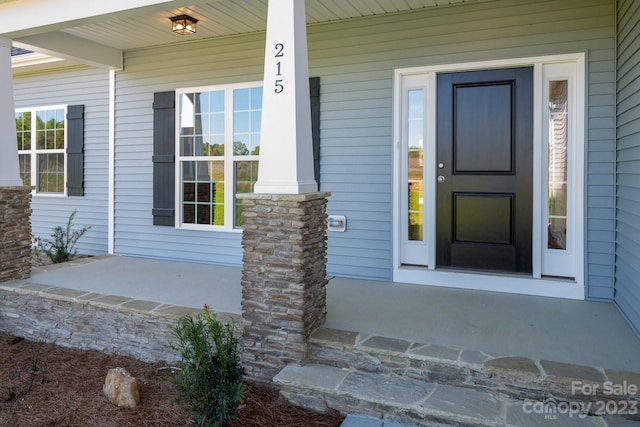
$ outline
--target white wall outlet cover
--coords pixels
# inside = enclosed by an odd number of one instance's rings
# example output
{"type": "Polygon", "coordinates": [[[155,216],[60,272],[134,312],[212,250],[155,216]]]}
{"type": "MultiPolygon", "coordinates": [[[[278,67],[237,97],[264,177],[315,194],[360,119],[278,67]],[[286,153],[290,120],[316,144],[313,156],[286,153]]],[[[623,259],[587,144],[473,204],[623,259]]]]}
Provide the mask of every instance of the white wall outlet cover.
{"type": "Polygon", "coordinates": [[[328,231],[342,232],[346,231],[346,223],[347,221],[345,216],[341,215],[329,215],[328,220],[328,231]]]}

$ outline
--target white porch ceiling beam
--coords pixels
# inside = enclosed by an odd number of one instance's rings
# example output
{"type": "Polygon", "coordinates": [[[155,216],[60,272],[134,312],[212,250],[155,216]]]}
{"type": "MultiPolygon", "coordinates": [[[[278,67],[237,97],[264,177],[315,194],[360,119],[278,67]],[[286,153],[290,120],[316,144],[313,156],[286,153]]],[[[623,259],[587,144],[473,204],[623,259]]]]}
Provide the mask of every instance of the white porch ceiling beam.
{"type": "Polygon", "coordinates": [[[34,29],[53,26],[49,31],[60,28],[60,24],[78,22],[97,17],[121,13],[131,13],[133,9],[155,6],[170,6],[173,0],[106,0],[98,1],[76,0],[21,0],[19,1],[0,2],[0,32],[7,35],[14,33],[29,33],[29,29],[34,29]]]}
{"type": "Polygon", "coordinates": [[[14,45],[18,47],[46,54],[51,56],[83,63],[103,68],[108,68],[118,70],[123,69],[123,51],[93,42],[68,34],[58,31],[55,32],[46,33],[14,39],[14,45]]]}

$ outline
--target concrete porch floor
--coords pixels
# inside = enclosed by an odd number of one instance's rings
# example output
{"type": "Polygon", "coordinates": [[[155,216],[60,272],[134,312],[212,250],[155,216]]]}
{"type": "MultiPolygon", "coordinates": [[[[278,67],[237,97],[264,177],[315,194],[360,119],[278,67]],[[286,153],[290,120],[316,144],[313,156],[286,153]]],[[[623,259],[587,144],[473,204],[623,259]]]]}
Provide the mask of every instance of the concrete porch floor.
{"type": "MultiPolygon", "coordinates": [[[[640,341],[613,304],[485,292],[332,277],[327,288],[328,317],[325,327],[478,351],[494,356],[519,356],[640,373],[640,341]]],[[[103,256],[84,259],[34,270],[31,278],[20,283],[6,283],[12,287],[29,286],[39,289],[60,288],[89,293],[118,296],[133,300],[156,302],[160,305],[201,308],[206,304],[217,312],[241,315],[241,268],[119,256],[103,256]]]]}

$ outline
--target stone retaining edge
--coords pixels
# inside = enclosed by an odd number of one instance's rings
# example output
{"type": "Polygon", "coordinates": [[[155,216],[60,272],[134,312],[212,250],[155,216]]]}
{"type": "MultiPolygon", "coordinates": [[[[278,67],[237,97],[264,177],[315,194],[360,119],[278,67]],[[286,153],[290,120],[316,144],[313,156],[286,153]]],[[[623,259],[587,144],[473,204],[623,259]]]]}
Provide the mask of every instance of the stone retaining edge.
{"type": "MultiPolygon", "coordinates": [[[[179,362],[179,351],[172,347],[177,342],[172,328],[180,317],[189,314],[195,316],[201,309],[175,306],[108,295],[31,284],[27,282],[11,282],[0,285],[0,329],[4,332],[31,340],[57,344],[64,347],[95,350],[106,353],[127,355],[146,362],[179,362]]],[[[218,319],[224,322],[233,320],[241,326],[245,324],[239,315],[225,313],[218,313],[218,319]]]]}
{"type": "Polygon", "coordinates": [[[585,401],[608,400],[640,400],[640,393],[635,395],[624,394],[618,395],[604,394],[603,384],[640,384],[640,373],[629,372],[514,356],[502,356],[476,352],[474,360],[463,358],[466,350],[425,343],[417,343],[385,337],[379,337],[349,331],[320,328],[310,338],[310,356],[306,362],[376,373],[393,377],[415,379],[487,391],[498,391],[512,398],[542,400],[551,397],[585,401]],[[596,392],[588,396],[572,393],[572,383],[586,385],[595,385],[596,392]],[[448,353],[448,357],[438,356],[448,353]]]}

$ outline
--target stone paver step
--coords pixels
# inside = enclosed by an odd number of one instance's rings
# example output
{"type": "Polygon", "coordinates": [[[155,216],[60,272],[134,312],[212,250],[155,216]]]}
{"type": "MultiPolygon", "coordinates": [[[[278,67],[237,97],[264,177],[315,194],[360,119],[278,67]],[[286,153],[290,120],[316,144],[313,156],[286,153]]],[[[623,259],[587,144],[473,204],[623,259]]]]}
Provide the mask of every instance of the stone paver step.
{"type": "Polygon", "coordinates": [[[309,363],[374,373],[395,378],[405,378],[484,391],[498,392],[516,400],[543,400],[548,397],[567,400],[593,401],[618,400],[622,406],[630,398],[637,402],[640,394],[607,394],[605,385],[621,386],[625,384],[637,385],[640,390],[640,373],[619,371],[602,367],[584,366],[562,362],[510,355],[487,354],[483,352],[428,343],[421,343],[351,331],[320,328],[311,335],[309,363]]]}
{"type": "Polygon", "coordinates": [[[357,414],[348,414],[345,418],[340,427],[418,427],[418,425],[414,423],[404,423],[396,421],[390,420],[381,419],[363,415],[357,414]]]}
{"type": "Polygon", "coordinates": [[[617,417],[595,416],[586,412],[589,408],[578,402],[555,401],[552,397],[538,401],[513,399],[503,394],[407,378],[391,377],[368,372],[322,365],[286,366],[273,380],[281,389],[281,393],[294,404],[322,411],[334,409],[346,414],[359,414],[345,419],[344,427],[403,426],[423,425],[428,426],[481,426],[524,427],[547,426],[578,427],[640,427],[640,423],[617,417]]]}

